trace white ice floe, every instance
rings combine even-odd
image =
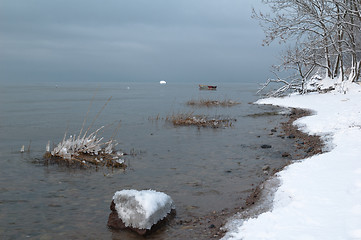
[[[130,227],[142,229],[149,229],[155,224],[159,221],[166,217],[171,211],[174,207],[172,199],[168,195],[164,193],[151,190],[144,190],[140,191],[134,190],[121,190],[123,191],[118,191],[114,194],[113,199],[118,216],[124,223],[126,227]]]
[[[162,85],[166,84],[166,81],[162,81],[164,80],[160,81],[161,86]]]
[[[291,165],[276,175],[281,183],[274,196],[272,209],[253,218],[241,220],[231,220],[228,225],[228,231],[224,239],[250,239],[254,240],[261,239],[288,240],[297,239],[301,240],[350,239],[361,239],[361,94],[361,86],[354,84],[341,86],[348,90],[346,94],[335,91],[324,94],[315,93],[304,95],[294,95],[282,98],[271,98],[258,101],[259,104],[271,104],[286,107],[306,108],[313,111],[314,115],[298,119],[295,124],[308,133],[323,136],[330,151],[322,154],[313,156]]]

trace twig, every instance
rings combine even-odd
[[[110,97],[100,110],[97,114],[88,128],[85,133],[84,136],[86,136],[88,132],[92,127],[96,120],[99,116],[105,107],[110,101],[112,97]]]
[[[84,128],[87,118],[91,108],[93,102],[95,98],[96,94],[98,90],[99,89],[97,89],[92,98],[89,105],[88,110],[85,117],[84,118],[81,130],[80,131],[78,137],[79,140],[80,138],[80,137]]]
[[[29,143],[28,147],[27,152],[30,152],[31,144],[32,140],[30,140]]]

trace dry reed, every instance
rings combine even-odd
[[[180,114],[175,114],[166,117],[166,121],[170,122],[175,126],[192,126],[203,127],[220,128],[231,127],[233,121],[237,121],[235,119],[225,118],[221,118],[220,116],[210,117],[209,117],[205,115],[195,115],[192,113],[182,113]]]
[[[204,99],[200,99],[198,100],[191,100],[187,102],[187,105],[191,106],[200,107],[214,107],[218,106],[223,107],[229,107],[234,106],[240,104],[240,102],[236,102],[231,100],[224,100],[220,101],[218,100]]]
[[[120,120],[117,126],[112,137],[108,141],[104,142],[102,137],[97,136],[106,128],[103,126],[91,133],[88,133],[105,107],[111,99],[111,96],[97,114],[87,129],[83,132],[86,122],[94,97],[93,97],[82,125],[82,127],[77,137],[74,135],[70,135],[67,139],[67,130],[65,133],[62,141],[50,152],[50,142],[46,146],[46,151],[44,158],[60,163],[63,161],[67,166],[73,165],[86,166],[90,165],[116,167],[125,167],[124,161],[121,157],[123,153],[114,151],[114,147],[118,144],[114,139],[120,127]]]

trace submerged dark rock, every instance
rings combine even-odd
[[[267,144],[263,144],[262,146],[261,144],[261,148],[265,149],[272,148],[272,146]]]
[[[313,151],[314,151],[314,147],[309,147],[306,152],[309,153]]]
[[[284,152],[283,154],[282,152],[282,156],[283,158],[290,157],[290,154],[288,152]]]
[[[270,170],[270,166],[269,165],[265,165],[262,169],[263,171],[267,171]]]

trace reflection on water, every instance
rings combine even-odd
[[[286,141],[269,134],[270,130],[279,123],[280,116],[273,116],[253,118],[245,116],[255,113],[275,110],[270,106],[258,106],[247,103],[255,100],[253,84],[226,84],[217,87],[217,91],[199,91],[197,85],[185,84],[172,85],[111,83],[91,84],[69,84],[56,87],[51,84],[39,84],[16,86],[9,84],[0,89],[0,183],[0,237],[6,239],[138,239],[135,234],[109,230],[106,225],[107,219],[110,212],[109,207],[113,194],[120,189],[152,189],[164,192],[172,197],[176,205],[178,219],[200,216],[207,213],[237,206],[264,177],[262,166],[267,165],[277,168],[285,162],[280,153],[288,146]],[[40,164],[48,139],[56,144],[62,139],[66,129],[73,134],[79,130],[95,92],[94,99],[88,119],[89,124],[109,97],[114,97],[96,121],[94,128],[121,121],[121,127],[117,137],[121,149],[126,152],[135,151],[137,155],[126,157],[128,168],[124,170],[102,168],[94,169],[70,169],[64,166]],[[219,129],[212,129],[189,127],[173,127],[162,119],[171,114],[191,112],[210,115],[220,115],[238,119],[231,128]],[[185,105],[188,100],[202,98],[222,100],[229,99],[243,103],[229,108],[193,108]],[[171,225],[169,231],[157,233],[153,238],[162,239],[174,239]],[[19,153],[20,147],[24,144],[26,149],[31,140],[30,152]],[[272,144],[272,149],[260,149],[260,144]],[[104,132],[104,136],[112,136],[111,126]],[[159,120],[153,119],[159,115]]]

